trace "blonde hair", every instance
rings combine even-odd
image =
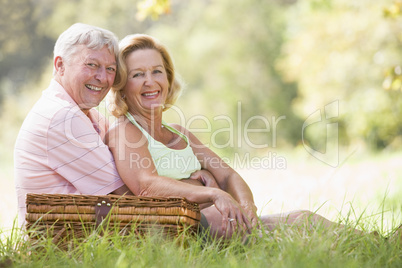
[[[159,52],[162,56],[164,67],[166,71],[169,84],[168,93],[164,106],[163,111],[165,111],[171,107],[176,101],[180,95],[181,91],[181,84],[176,77],[173,62],[166,47],[155,38],[144,34],[135,34],[127,36],[119,42],[118,69],[117,78],[118,76],[118,82],[111,89],[109,96],[109,110],[115,117],[119,117],[123,115],[127,112],[128,108],[122,93],[122,91],[126,84],[127,78],[127,68],[126,59],[133,51],[148,49],[153,49]]]

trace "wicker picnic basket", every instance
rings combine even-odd
[[[198,204],[190,202],[184,198],[178,197],[170,198],[109,195],[98,196],[92,195],[54,194],[27,194],[26,203],[27,210],[26,219],[27,223],[26,226],[30,233],[31,238],[37,238],[42,235],[52,236],[55,243],[61,239],[83,238],[94,231],[101,228],[111,230],[117,230],[122,234],[133,233],[143,233],[150,230],[159,230],[166,234],[175,236],[184,230],[189,230],[193,233],[197,231],[200,218],[200,212]]]

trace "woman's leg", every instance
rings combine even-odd
[[[327,219],[320,215],[307,210],[297,210],[289,212],[277,214],[265,215],[260,218],[264,226],[269,231],[273,230],[279,226],[285,224],[293,227],[304,228],[311,228],[317,225],[321,224],[324,228],[333,230],[338,229],[344,228],[344,225],[333,222]],[[205,216],[208,222],[210,229],[212,237],[222,238],[225,234],[221,229],[222,218],[220,212],[213,206],[206,208],[201,211]],[[354,232],[358,234],[363,234],[363,232],[354,228]]]
[[[263,216],[260,218],[266,228],[271,231],[280,225],[284,224],[296,227],[307,228],[311,228],[317,225],[322,225],[324,228],[333,230],[336,229],[344,228],[344,225],[333,222],[327,219],[320,215],[307,210],[297,210],[293,211],[284,213],[268,215]],[[354,233],[363,234],[361,230],[354,229]]]
[[[215,206],[211,206],[201,210],[201,213],[206,217],[209,227],[210,235],[215,238],[221,238],[225,236],[225,234],[221,228],[222,224],[222,218],[221,213],[217,210]]]

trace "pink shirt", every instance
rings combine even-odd
[[[112,155],[107,146],[102,142],[108,127],[105,118],[94,109],[90,110],[88,116],[84,114],[73,100],[58,82],[52,80],[48,89],[43,92],[42,96],[30,111],[21,128],[16,141],[14,155],[15,180],[18,202],[19,223],[23,224],[25,220],[26,206],[25,202],[27,193],[47,193],[100,195],[107,194],[124,185],[117,172]]]

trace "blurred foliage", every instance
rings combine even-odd
[[[390,4],[390,5],[385,7],[383,11],[385,17],[396,18],[401,16],[402,14],[402,1],[398,0],[397,0]]]
[[[378,150],[389,146],[397,148],[400,144],[397,138],[402,133],[401,110],[402,103],[399,93],[382,91],[385,70],[401,62],[400,40],[396,37],[400,34],[400,22],[392,21],[383,16],[383,8],[391,1],[350,1],[344,0],[322,1],[300,1],[287,10],[288,22],[287,34],[288,38],[286,45],[282,47],[282,59],[278,61],[277,66],[285,76],[287,80],[298,84],[298,96],[292,106],[299,115],[306,117],[335,100],[340,100],[340,143],[346,145],[357,142],[366,144],[371,148]],[[307,133],[310,140],[320,139],[320,133],[326,134],[322,132]]]
[[[173,52],[177,68],[187,83],[187,90],[178,103],[186,116],[206,115],[212,123],[212,131],[223,130],[214,136],[206,134],[204,142],[220,146],[231,144],[225,151],[247,152],[254,149],[246,143],[244,127],[247,121],[256,116],[266,117],[270,128],[270,132],[249,134],[250,142],[256,145],[268,144],[270,148],[285,141],[293,145],[300,139],[301,119],[293,113],[290,104],[297,94],[296,84],[284,82],[274,66],[284,41],[283,35],[287,26],[283,16],[284,6],[271,1],[263,4],[257,0],[237,1],[235,5],[230,0],[224,0],[216,4],[206,1],[188,1],[172,16],[163,17],[159,24],[151,29],[151,33],[163,40]],[[251,121],[249,129],[266,129],[266,122],[257,119]],[[203,128],[205,124],[201,119],[191,124],[192,128]],[[286,120],[279,121],[277,131],[272,129],[279,116],[286,116]],[[169,25],[176,21],[183,23],[177,23],[176,31],[169,31]],[[222,131],[230,128],[232,122],[234,126],[234,131]],[[223,115],[231,119],[216,118]]]
[[[159,18],[160,15],[170,13],[170,0],[142,0],[138,5],[137,19],[141,21],[145,20],[148,16],[155,20]]]
[[[0,0],[0,124],[8,129],[0,133],[2,151],[1,160],[11,154],[16,135],[24,117],[50,79],[53,45],[59,34],[75,22],[87,23],[110,29],[120,38],[133,33],[147,33],[155,36],[167,45],[173,55],[177,69],[188,86],[176,105],[181,109],[167,112],[168,120],[177,121],[197,131],[201,139],[226,155],[238,152],[264,153],[267,149],[260,150],[246,142],[245,134],[254,145],[268,145],[270,149],[296,146],[301,143],[303,122],[316,111],[335,101],[339,101],[339,117],[331,120],[339,124],[339,144],[346,146],[363,145],[376,150],[399,147],[402,139],[401,58],[400,44],[402,40],[401,1],[350,0],[286,0],[264,1],[259,0],[219,1],[198,0],[180,1],[176,0],[106,1],[79,0],[63,1],[41,0]],[[321,151],[325,151],[327,121],[323,121],[305,131],[306,143]],[[244,133],[246,123],[250,129],[262,130],[261,133]],[[211,128],[208,132],[208,121]]]
[[[35,11],[35,3],[29,0],[0,0],[0,49],[0,107],[6,95],[11,95],[18,94],[21,88],[29,79],[32,85],[37,82],[37,71],[44,67],[47,58],[43,57],[45,51],[51,52],[54,45],[54,39],[49,38],[42,32],[38,30],[38,25],[41,19],[39,14]],[[1,114],[4,109],[0,109]]]
[[[392,4],[384,8],[384,16],[392,21],[393,25],[393,34],[400,44],[402,43],[402,34],[400,33],[401,27],[398,27],[402,21],[402,1],[398,0],[393,2]],[[385,72],[385,77],[383,83],[383,88],[387,90],[402,91],[402,68],[400,64],[389,67]]]

